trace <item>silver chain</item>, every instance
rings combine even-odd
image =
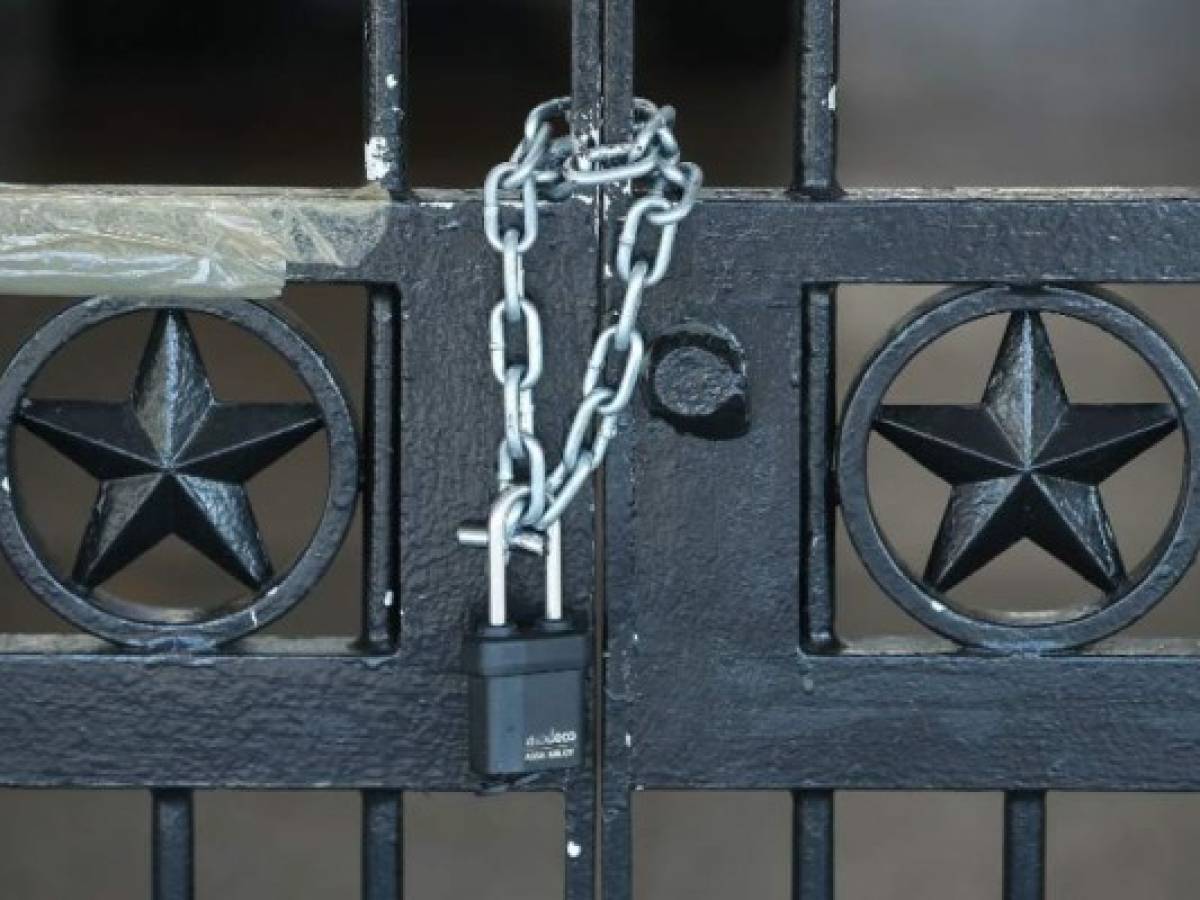
[[[672,130],[676,111],[641,99],[634,101],[635,131],[632,140],[616,144],[591,144],[555,130],[564,126],[571,98],[558,98],[535,107],[526,119],[523,138],[509,160],[493,168],[484,182],[484,226],[487,239],[503,260],[503,297],[491,311],[489,341],[493,374],[503,389],[504,435],[498,450],[497,481],[501,494],[515,483],[530,488],[526,502],[514,508],[510,537],[523,530],[544,532],[558,521],[593,472],[602,464],[621,415],[633,397],[646,348],[637,321],[645,289],[660,283],[669,268],[678,226],[695,205],[703,176],[698,165],[680,161],[680,148]],[[624,300],[615,322],[600,332],[588,362],[580,403],[569,426],[560,462],[548,473],[544,450],[535,433],[535,389],[543,373],[543,335],[537,307],[525,296],[524,257],[538,239],[539,201],[567,199],[577,188],[593,188],[626,183],[634,197],[618,241],[616,272],[625,285]],[[657,245],[651,254],[639,253],[640,238],[657,228]],[[521,215],[504,224],[501,207],[518,207]],[[523,333],[523,350],[514,352],[508,337]],[[611,363],[620,363],[620,376],[611,382],[606,378]]]

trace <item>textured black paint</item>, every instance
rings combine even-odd
[[[796,292],[804,283],[1185,282],[1200,280],[1200,198],[1190,189],[1167,192],[1144,189],[1101,191],[1064,190],[1047,192],[911,190],[891,192],[856,190],[833,202],[814,202],[792,193],[758,190],[709,190],[680,232],[671,279],[688,278],[719,292],[730,305],[760,305],[784,285]],[[476,191],[419,191],[407,202],[396,202],[381,237],[353,216],[317,215],[313,224],[332,235],[361,235],[363,258],[343,266],[290,265],[288,277],[299,280],[412,283],[428,273],[427,251],[472,259],[481,215]],[[542,235],[554,233],[582,199],[544,209]]]
[[[187,790],[161,789],[152,792],[153,813],[152,818],[152,895],[155,900],[193,900],[195,888],[194,865],[194,817],[192,792]]]
[[[485,515],[494,492],[496,448],[501,437],[500,398],[488,357],[488,316],[502,284],[501,262],[483,237],[479,206],[474,205],[469,219],[424,241],[421,250],[406,258],[407,273],[400,279],[399,464],[400,479],[398,553],[401,622],[398,659],[389,690],[381,695],[380,717],[412,716],[409,735],[388,751],[401,765],[412,750],[427,747],[424,774],[414,785],[436,789],[439,771],[451,775],[450,785],[485,786],[468,772],[465,743],[465,676],[460,665],[464,638],[486,602],[486,559],[476,551],[458,547],[455,536],[458,524]],[[548,207],[539,240],[527,258],[526,290],[541,312],[546,341],[545,376],[538,390],[538,424],[549,458],[557,458],[599,316],[596,299],[596,205],[578,200]],[[585,749],[584,769],[568,776],[545,774],[533,787],[565,790],[568,838],[580,847],[577,855],[564,855],[568,898],[590,897],[594,871],[592,746]],[[574,615],[590,618],[595,579],[591,492],[585,490],[563,521],[565,606]],[[542,566],[517,564],[510,574],[511,595],[518,606],[541,598]],[[446,682],[436,693],[423,695],[417,686],[433,676]],[[453,730],[440,735],[444,718]]]
[[[876,415],[874,429],[937,476],[954,486],[923,577],[939,591],[948,591],[1026,536],[1108,595],[1124,585],[1127,575],[1098,484],[1175,430],[1178,420],[1171,404],[1073,405],[1069,400],[1040,314],[1016,311],[1011,317],[981,404],[972,406],[923,405],[881,406]]]
[[[900,606],[927,626],[961,643],[1011,652],[1073,648],[1107,636],[1131,624],[1161,600],[1192,563],[1200,542],[1200,474],[1193,455],[1200,444],[1200,388],[1185,360],[1149,320],[1111,294],[1074,288],[992,288],[944,292],[901,321],[860,373],[843,416],[837,467],[844,524],[869,573]],[[925,580],[913,575],[891,549],[873,512],[867,476],[868,441],[876,427],[955,486]],[[1126,579],[1094,485],[1178,424],[1184,433],[1187,456],[1181,491],[1170,523],[1144,565]],[[1147,405],[1096,407],[1068,405],[1035,313],[1057,313],[1100,328],[1128,345],[1153,369],[1168,394],[1171,406]],[[953,584],[1021,536],[1029,536],[1106,589],[1100,600],[1058,611],[1047,601],[1037,613],[971,610],[938,589],[936,583]],[[995,314],[1015,314],[982,407],[878,407],[896,377],[924,348],[954,328]]]
[[[644,382],[650,414],[674,426],[679,432],[717,440],[732,439],[744,435],[750,428],[749,390],[745,355],[735,336],[726,330],[695,323],[688,323],[665,331],[653,340],[648,351]]]
[[[1044,791],[1013,791],[1006,793],[1004,806],[1003,887],[1003,900],[1043,900],[1045,892],[1046,850],[1046,799]]]
[[[792,900],[834,900],[834,798],[832,790],[793,791]]]
[[[258,592],[273,574],[244,483],[323,427],[319,409],[311,404],[234,404],[217,401],[186,317],[176,311],[158,312],[128,401],[119,404],[72,400],[24,400],[17,417],[24,426],[99,480],[101,487],[77,556],[73,579],[90,590],[122,570],[170,534],[178,536],[250,588]]]
[[[835,625],[835,538],[836,492],[833,475],[834,446],[836,422],[836,310],[834,289],[827,287],[813,287],[804,290],[802,300],[802,343],[799,363],[802,412],[802,562],[804,573],[800,628],[802,645],[811,652],[829,651],[836,646]]]
[[[797,96],[795,120],[794,186],[809,196],[819,198],[836,196],[839,0],[794,0],[798,17],[795,42],[798,61]]]
[[[264,628],[302,599],[328,567],[350,523],[358,493],[358,446],[346,395],[327,360],[278,309],[245,301],[100,297],[71,306],[44,324],[13,358],[0,381],[0,471],[6,486],[12,486],[12,439],[18,418],[102,479],[101,493],[80,557],[79,575],[86,581],[101,581],[170,532],[180,533],[258,588],[253,598],[237,598],[211,612],[134,604],[61,578],[51,570],[25,523],[20,492],[0,489],[0,545],[14,568],[42,601],[73,624],[121,644],[162,649],[209,649]],[[309,544],[288,570],[269,580],[240,483],[324,423],[329,450],[328,486],[323,511]],[[158,318],[130,404],[27,403],[26,390],[48,360],[66,343],[94,326],[141,311],[173,314]],[[204,313],[249,331],[286,360],[312,396],[313,405],[232,406],[215,402],[180,312]]]
[[[408,153],[407,140],[409,115],[408,102],[407,41],[407,0],[362,0],[364,28],[364,126],[366,180],[378,183],[394,195],[399,195],[408,188]]]
[[[916,642],[799,660],[795,653],[698,659],[669,654],[643,655],[613,700],[626,727],[610,766],[631,765],[632,785],[672,788],[1199,790],[1200,771],[1200,670],[1193,642],[1175,646],[1131,645],[1076,657],[950,655]],[[0,729],[22,738],[0,745],[0,785],[53,787],[163,787],[302,788],[473,791],[483,786],[466,771],[465,682],[458,674],[408,667],[398,656],[372,657],[327,640],[250,639],[240,652],[214,656],[115,653],[93,640],[65,637],[5,639],[0,656]],[[548,777],[523,789],[568,790],[568,810],[586,814],[583,773],[564,781]],[[570,865],[586,865],[588,821],[570,825],[585,854]],[[669,717],[656,698],[670,698]]]
[[[798,0],[796,151],[792,191],[710,191],[681,231],[673,272],[644,309],[649,338],[690,320],[736,337],[747,375],[734,389],[743,415],[700,440],[682,424],[701,416],[717,370],[696,357],[672,370],[673,426],[638,406],[625,417],[633,432],[614,443],[597,518],[581,503],[567,518],[568,606],[585,614],[595,599],[602,671],[593,686],[601,728],[584,771],[513,786],[482,783],[466,769],[465,680],[457,665],[466,622],[483,598],[481,559],[454,547],[454,525],[486,509],[496,438],[496,390],[487,368],[485,319],[499,283],[497,262],[481,237],[477,192],[407,191],[406,5],[400,0],[365,0],[368,175],[392,196],[382,236],[359,216],[319,210],[309,224],[347,252],[341,265],[290,265],[289,279],[370,284],[364,585],[361,639],[222,643],[259,623],[168,641],[170,652],[127,652],[87,638],[0,638],[0,731],[0,782],[12,785],[162,788],[155,796],[155,896],[188,897],[191,871],[191,786],[363,789],[363,897],[399,898],[402,888],[402,790],[556,790],[566,794],[566,897],[593,898],[600,853],[605,897],[629,900],[632,857],[630,794],[640,786],[780,789],[795,792],[794,897],[828,900],[833,892],[833,789],[1006,789],[1005,896],[1040,898],[1045,789],[1200,790],[1200,662],[1193,645],[1128,644],[1056,657],[1037,644],[1012,657],[950,652],[916,641],[841,648],[834,629],[833,526],[835,285],[839,282],[1182,282],[1200,280],[1200,198],[1193,191],[853,191],[843,197],[836,183],[837,0]],[[627,198],[614,191],[546,207],[527,278],[551,337],[538,419],[548,436],[562,434],[594,327],[620,298],[605,266]],[[633,0],[573,0],[572,127],[579,137],[627,138],[634,85]],[[324,568],[339,542],[331,533],[319,539],[307,575]],[[358,487],[353,475],[330,484],[334,504],[349,509]],[[1158,357],[1179,379],[1176,403],[1192,389],[1167,352]],[[21,573],[35,591],[45,591],[49,574],[26,567]],[[242,304],[223,300],[205,308],[237,318]],[[338,438],[330,456],[355,455],[353,439]],[[1197,532],[1186,503],[1177,520],[1187,535]],[[597,591],[595,538],[604,539]],[[1186,564],[1176,552],[1167,578]],[[1068,645],[1095,636],[1071,632]]]
[[[701,666],[669,652],[641,657],[621,699],[632,743],[632,783],[654,788],[937,790],[1195,790],[1200,784],[1195,772],[1200,762],[1200,667],[1186,642],[1165,651],[1148,644],[1126,648],[1120,655],[1052,656],[977,656],[937,652],[927,643],[898,641],[832,656],[798,658],[796,654],[708,657]],[[759,648],[785,642],[764,635]]]
[[[404,812],[403,793],[396,791],[369,790],[362,792],[362,900],[395,900],[403,894],[404,845]]]
[[[398,396],[400,305],[396,289],[389,287],[377,287],[370,290],[366,340],[367,346],[365,446],[368,454],[364,490],[364,553],[362,637],[364,646],[375,651],[393,650],[398,628],[397,540],[398,460]]]

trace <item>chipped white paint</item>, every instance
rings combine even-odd
[[[631,733],[626,733],[624,737],[624,743],[627,749],[632,747],[632,737]]]
[[[385,594],[383,598],[383,604],[385,608],[391,608],[394,604],[394,592],[389,590]]]
[[[386,75],[385,82],[388,89],[394,89],[398,87],[399,83],[399,78],[394,74],[390,73]]]
[[[6,493],[10,493],[10,481],[6,476],[1,483],[0,481],[0,488]]]
[[[836,83],[830,87],[826,100],[826,107],[832,112],[837,110],[838,92],[838,87]]]
[[[418,202],[419,207],[429,209],[452,210],[458,205],[451,201],[422,200]]]
[[[365,154],[366,174],[369,181],[380,181],[387,177],[391,167],[390,162],[390,153],[387,139],[381,136],[374,136],[365,144]]]
[[[254,627],[258,627],[259,623],[258,610],[252,607],[250,611],[251,615],[251,619]]]
[[[567,846],[567,853],[570,858],[575,859],[579,858],[582,853],[582,849],[581,845],[574,841],[568,841]]]

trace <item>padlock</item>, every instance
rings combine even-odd
[[[476,628],[465,643],[464,663],[468,676],[470,767],[483,776],[509,776],[575,767],[582,763],[585,725],[584,678],[590,662],[590,646],[586,632],[563,614],[561,525],[557,522],[547,529],[542,549],[546,566],[544,615],[536,621],[519,625],[509,619],[507,596],[507,564],[511,548],[516,546],[512,538],[513,520],[530,492],[527,486],[507,487],[492,507],[488,523],[489,599],[487,620]]]

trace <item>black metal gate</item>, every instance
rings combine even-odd
[[[51,608],[103,639],[6,637],[0,666],[0,780],[9,786],[146,787],[154,794],[154,897],[192,897],[192,791],[214,787],[361,790],[364,897],[401,896],[404,791],[531,790],[564,793],[566,898],[631,896],[631,795],[642,789],[772,789],[794,796],[794,896],[833,898],[833,791],[847,788],[1005,791],[1004,897],[1037,898],[1043,894],[1046,790],[1196,790],[1200,681],[1194,646],[1109,639],[1156,603],[1190,564],[1200,532],[1192,458],[1168,532],[1142,568],[1124,570],[1096,486],[1124,462],[1177,428],[1192,453],[1200,430],[1196,383],[1166,338],[1117,299],[1083,284],[1200,281],[1200,201],[1184,192],[840,191],[835,177],[837,0],[798,0],[795,174],[791,191],[710,191],[680,235],[675,268],[644,313],[652,337],[644,395],[611,453],[594,512],[576,509],[565,519],[568,606],[591,615],[601,662],[591,693],[597,730],[580,771],[501,786],[481,783],[467,768],[461,640],[484,583],[482,561],[453,547],[454,526],[487,507],[494,434],[463,424],[493,421],[494,389],[481,346],[495,281],[477,193],[410,190],[406,170],[405,14],[402,0],[367,3],[368,178],[387,192],[159,192],[149,206],[187,221],[198,209],[245,210],[273,236],[285,279],[369,286],[366,434],[357,442],[343,395],[323,356],[269,304],[238,298],[254,270],[221,297],[89,299],[69,308],[22,348],[0,389],[4,428],[0,536],[21,577]],[[528,278],[552,334],[547,369],[576,372],[611,301],[608,269],[625,199],[616,193],[550,205]],[[189,504],[188,540],[248,585],[252,597],[204,618],[135,609],[92,589],[154,539],[164,503]],[[313,543],[282,576],[263,568],[235,484],[317,430],[325,431],[331,464],[327,503]],[[89,470],[103,487],[76,569],[67,577],[47,566],[30,537],[7,477],[13,432],[26,428]],[[26,396],[43,362],[79,332],[108,319],[147,309],[158,322],[129,405],[105,410]],[[573,0],[573,129],[625,138],[633,113],[633,0]],[[914,575],[896,556],[871,511],[866,448],[872,433],[895,443],[955,489],[927,572]],[[1155,368],[1171,403],[1072,407],[1058,384],[1041,314],[1073,317],[1118,337]],[[1057,615],[983,615],[953,603],[953,585],[1020,538],[1033,539],[1096,585],[1101,600]],[[255,335],[284,357],[308,388],[314,403],[248,410],[215,403],[191,349],[186,314],[216,316]],[[985,402],[975,407],[901,407],[885,403],[889,385],[916,353],[953,328],[992,314],[1010,319]],[[835,287],[842,282],[964,284],[905,320],[863,372],[840,424],[834,406]],[[361,638],[355,643],[250,636],[302,599],[339,544],[357,494],[366,508]],[[914,641],[858,646],[837,639],[832,537],[839,508],[864,564],[893,600],[953,644]],[[560,422],[574,402],[571,378],[548,388],[544,416]],[[83,202],[114,214],[146,198],[100,190]],[[40,274],[67,296],[74,275],[49,261]]]

